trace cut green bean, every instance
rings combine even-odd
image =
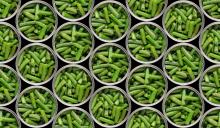
[[[35,83],[40,83],[46,81],[51,77],[55,70],[55,66],[57,62],[55,62],[55,59],[51,52],[51,51],[44,46],[37,45],[33,45],[24,49],[24,51],[20,52],[20,56],[18,56],[17,61],[18,62],[17,64],[18,70],[21,74],[23,78],[30,82]]]
[[[169,119],[170,121],[179,126],[188,126],[195,123],[202,114],[203,112],[203,103],[201,99],[197,93],[193,90],[185,87],[178,88],[173,89],[166,99],[165,100],[165,106],[164,110],[165,114]]]
[[[55,15],[48,5],[41,3],[36,1],[36,2],[26,5],[21,11],[18,18],[18,28],[24,36],[30,40],[38,41],[41,40],[47,39],[55,29],[56,23]]]
[[[201,13],[199,11],[192,3],[188,2],[183,2],[179,3],[177,2],[165,13],[164,18],[165,16],[164,26],[172,38],[183,41],[188,40],[195,38],[198,34],[202,27],[203,21]]]
[[[148,105],[153,104],[158,102],[166,92],[166,84],[167,84],[164,77],[163,76],[156,68],[150,67],[140,67],[134,70],[134,71],[128,79],[128,89],[129,93],[134,100],[139,103],[143,105]]]
[[[88,73],[84,70],[82,68],[78,67],[70,66],[72,67],[66,67],[60,70],[60,71],[57,75],[54,80],[54,89],[56,94],[60,99],[61,100],[66,103],[69,104],[73,105],[74,104],[78,104],[84,102],[89,96],[92,92],[92,82],[91,78]]]
[[[103,40],[109,41],[116,40],[120,38],[125,35],[126,31],[128,31],[128,30],[130,26],[130,17],[127,15],[129,15],[124,8],[123,5],[119,4],[119,3],[110,1],[106,2],[104,0],[104,2],[99,4],[96,9],[95,9],[91,15],[91,24],[90,24],[92,29],[98,37],[102,39]]]
[[[220,1],[218,0],[201,0],[202,8],[206,13],[206,14],[212,18],[217,19],[217,20],[220,19],[220,11],[219,13],[220,4],[219,6]]]
[[[127,43],[127,47],[132,56],[139,61],[143,63],[150,62],[152,62],[156,60],[160,57],[161,57],[163,53],[166,49],[167,45],[167,40],[161,29],[157,26],[153,24],[145,24],[141,23],[131,29],[131,31],[128,36]]]
[[[34,126],[38,126],[43,125],[47,123],[55,116],[57,109],[57,103],[55,99],[47,90],[40,88],[28,88],[22,92],[20,97],[18,98],[17,109],[18,113],[24,122],[30,125]],[[42,100],[42,96],[43,98],[45,100]]]
[[[18,8],[19,0],[1,0],[0,3],[0,19],[4,19],[8,18],[15,13],[16,9]]]
[[[182,83],[186,83],[194,81],[196,79],[198,79],[203,69],[204,64],[203,66],[204,61],[198,50],[194,49],[197,47],[195,47],[184,45],[177,45],[167,50],[169,51],[165,57],[164,62],[164,69],[167,74],[169,77],[171,79],[176,82],[180,84]]]
[[[128,113],[130,107],[127,99],[124,95],[123,93],[116,89],[112,88],[105,88],[97,93],[91,101],[92,105],[91,107],[91,111],[94,116],[98,122],[102,124],[107,126],[111,126],[116,125],[122,122],[126,117]]]
[[[71,62],[78,62],[85,59],[88,55],[92,49],[92,43],[94,43],[93,40],[92,36],[88,30],[81,24],[63,24],[65,25],[61,27],[55,37],[54,47],[59,56],[66,61]]]
[[[214,109],[210,109],[210,110],[206,112],[206,114],[203,119],[202,121],[201,119],[202,123],[201,121],[201,126],[204,128],[216,128],[220,127],[220,120],[219,122],[220,118],[220,112],[219,108],[212,108]]]
[[[10,111],[8,109],[4,108],[0,108],[0,127],[5,128],[19,128],[20,126],[20,121],[19,123],[15,116],[11,111],[10,113],[11,109]]]

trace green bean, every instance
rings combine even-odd
[[[146,67],[142,66],[137,68],[132,71],[131,75],[128,79],[128,90],[133,99],[139,103],[144,105],[156,103],[160,100],[166,91],[166,83],[165,79],[161,73],[160,74],[159,70],[153,67]]]
[[[82,60],[86,58],[90,52],[92,48],[93,39],[91,34],[89,32],[83,25],[79,24],[64,24],[59,30],[56,36],[55,37],[55,45],[54,47],[56,52],[65,60],[69,62],[77,62]]]
[[[103,40],[109,41],[116,40],[120,38],[125,35],[126,31],[129,29],[130,25],[130,19],[127,12],[126,11],[123,6],[117,2],[108,1],[107,3],[105,2],[100,3],[91,15],[91,27],[97,36]]]
[[[108,83],[115,83],[119,81],[125,76],[128,71],[129,67],[129,59],[128,57],[120,47],[114,45],[110,45],[104,45],[98,48],[96,52],[94,54],[92,58],[90,64],[91,62],[92,71],[97,78],[103,82]]]
[[[1,9],[0,14],[0,19],[5,19],[9,17],[14,14],[17,8],[18,8],[19,0],[1,0],[0,3],[0,11]]]
[[[20,115],[24,122],[25,122],[28,124],[33,126],[37,126],[45,124],[50,121],[56,112],[57,108],[57,103],[55,99],[46,89],[40,88],[35,88],[29,87],[21,93],[21,95],[18,99],[18,104],[17,102],[18,108],[17,107],[19,116]],[[43,99],[38,96],[42,96],[44,100],[41,100]],[[24,109],[25,111],[22,110]]]
[[[164,16],[165,17],[165,21],[164,24],[165,28],[168,32],[174,39],[181,40],[189,40],[195,38],[199,32],[202,27],[202,16],[199,11],[192,3],[184,2],[179,3],[177,2],[170,8]]]
[[[126,98],[123,93],[116,89],[112,88],[105,88],[101,90],[93,97],[97,97],[96,98],[91,100],[92,106],[90,109],[91,109],[92,113],[94,116],[98,121],[100,123],[104,125],[109,126],[116,125],[120,123],[125,119],[127,114],[128,114],[129,108],[129,104]]]
[[[142,62],[142,63],[155,61],[157,59],[162,55],[167,46],[166,42],[167,44],[166,38],[162,31],[156,25],[150,24],[143,24],[141,23],[131,29],[130,33],[129,33],[127,42],[128,42],[127,46],[129,51],[133,57]]]
[[[18,22],[18,28],[25,37],[31,40],[39,41],[40,40],[47,39],[51,34],[54,31],[56,22],[55,15],[49,7],[49,6],[43,3],[35,2],[34,3],[30,3],[22,9],[20,15],[19,13]]]
[[[170,120],[177,125],[182,126],[187,126],[192,124],[201,116],[202,112],[203,103],[202,101],[196,92],[192,89],[184,87],[180,87],[179,89],[178,87],[171,90],[169,94],[165,100],[165,113],[166,115],[169,119]]]
[[[220,6],[219,5],[220,1],[218,0],[201,0],[202,8],[206,13],[208,15],[212,18],[216,19],[220,19],[219,14],[220,16],[219,9]]]
[[[45,81],[49,79],[52,75],[55,70],[55,59],[51,52],[44,46],[36,45],[31,46],[26,48],[20,54],[23,56],[20,56],[16,59],[19,61],[17,67],[18,65],[18,69],[22,76],[22,77],[28,81],[35,83],[40,83]],[[27,69],[29,70],[26,70]],[[53,71],[50,71],[51,70]]]
[[[54,79],[54,89],[57,96],[64,102],[68,104],[77,104],[81,103],[87,99],[92,91],[92,80],[87,72],[80,67],[68,66],[60,70],[59,72]]]
[[[13,113],[12,112],[12,111],[5,108],[0,108],[0,127],[5,128],[16,128],[20,127],[20,124]]]
[[[165,57],[164,62],[164,68],[170,78],[171,79],[176,82],[179,83],[187,83],[192,81],[198,78],[203,69],[203,59],[194,47],[185,45],[177,45],[168,50],[169,51]]]
[[[212,108],[214,109],[210,109],[210,110],[206,112],[206,114],[203,119],[201,123],[202,127],[207,128],[205,127],[210,128],[216,128],[220,126],[220,122],[219,121],[220,117],[220,113],[219,108]]]

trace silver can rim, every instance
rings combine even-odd
[[[18,117],[15,112],[8,108],[4,107],[0,107],[0,110],[3,110],[8,112],[12,114],[16,119],[18,126],[18,128],[21,128],[21,123]]]
[[[53,121],[56,114],[57,114],[58,108],[58,103],[54,95],[48,88],[41,86],[32,86],[25,88],[20,94],[17,99],[16,102],[15,106],[17,115],[21,122],[27,126],[29,127],[36,128],[40,128],[44,127],[48,125]],[[29,93],[27,92],[34,89],[41,89],[47,92],[49,92],[55,104],[55,109],[53,114],[52,115],[50,120],[46,123],[41,125],[38,125],[34,126],[36,125],[31,125],[25,122],[21,116],[18,110],[18,107],[19,101],[21,97],[24,93]]]
[[[128,74],[125,85],[126,89],[126,91],[130,99],[136,104],[143,107],[148,107],[153,106],[161,102],[166,94],[168,89],[168,81],[165,75],[161,69],[156,66],[152,65],[140,65],[136,67]],[[145,68],[145,67],[147,68],[148,67],[153,69],[159,72],[163,77],[165,84],[165,86],[163,94],[159,99],[159,100],[153,103],[149,104],[144,104],[140,103],[136,100],[130,95],[128,87],[129,81],[130,78],[133,73],[137,70],[141,68]]]
[[[134,18],[139,20],[142,21],[147,22],[152,21],[158,19],[161,15],[162,17],[162,15],[165,11],[167,7],[168,3],[168,0],[164,0],[164,4],[165,4],[163,8],[160,13],[161,14],[159,14],[156,16],[148,19],[144,18],[142,18],[136,15],[131,9],[128,4],[128,0],[126,0],[126,6],[129,12]]]
[[[85,113],[92,124],[93,128],[95,128],[95,125],[93,120],[90,114],[85,110],[81,108],[77,107],[70,107],[62,109],[59,113],[58,112],[54,119],[52,124],[52,128],[56,128],[54,127],[57,120],[59,116],[65,112],[73,110],[81,111],[81,112]]]
[[[209,61],[215,64],[220,64],[220,61],[214,60],[207,56],[203,50],[202,45],[202,38],[205,31],[208,31],[206,30],[212,27],[212,26],[219,25],[220,27],[220,22],[212,22],[214,23],[211,23],[205,27],[201,33],[200,37],[199,38],[199,47],[202,55]],[[218,20],[220,21],[220,19]]]
[[[0,64],[4,64],[9,62],[13,60],[17,55],[19,51],[21,48],[21,39],[20,34],[19,34],[17,29],[13,26],[10,24],[6,22],[0,22],[0,25],[4,25],[10,27],[15,33],[19,42],[18,41],[18,46],[16,51],[12,57],[4,61],[0,61]]]
[[[168,37],[175,41],[181,43],[179,42],[185,43],[190,42],[196,39],[201,33],[204,27],[205,23],[205,18],[203,14],[203,13],[198,5],[193,2],[186,0],[181,0],[174,2],[167,7],[163,15],[162,20],[162,25],[166,34],[168,35]],[[193,37],[189,39],[185,40],[181,40],[173,37],[167,30],[165,26],[165,20],[167,12],[173,7],[178,4],[184,4],[182,3],[192,5],[194,7],[195,7],[200,14],[201,16],[202,24],[199,31],[198,31],[197,35],[196,35]]]
[[[204,120],[205,117],[211,112],[216,110],[220,110],[220,107],[216,107],[212,108],[205,112],[202,117],[199,123],[199,128],[203,128],[202,124]]]
[[[130,14],[125,6],[121,3],[117,1],[111,0],[107,0],[103,1],[99,3],[94,7],[90,13],[89,19],[89,23],[90,29],[94,36],[99,40],[105,43],[112,43],[117,42],[124,38],[127,34],[131,26],[131,18]],[[119,6],[123,8],[125,12],[128,17],[127,23],[128,21],[128,27],[127,29],[122,36],[116,39],[112,40],[106,40],[99,37],[94,30],[91,24],[92,24],[92,17],[95,10],[101,6],[105,4],[110,4],[110,3],[119,5]]]
[[[184,128],[188,128],[193,126],[199,122],[202,117],[203,114],[205,109],[205,105],[203,99],[198,91],[192,87],[188,86],[178,86],[173,88],[165,95],[165,96],[162,103],[162,110],[165,117],[167,121],[171,124],[176,127]],[[165,109],[166,107],[166,101],[168,97],[173,91],[177,90],[179,89],[188,89],[196,93],[197,95],[200,99],[202,107],[202,111],[201,109],[200,114],[197,120],[189,125],[182,126],[180,125],[175,124],[174,122],[170,120],[168,116],[167,117]]]
[[[168,45],[168,39],[166,34],[162,28],[162,26],[161,28],[158,24],[151,22],[141,22],[139,23],[138,23],[131,28],[128,33],[126,37],[126,42],[125,40],[126,44],[126,48],[128,53],[131,57],[133,59],[137,62],[144,64],[151,64],[156,62],[160,60],[163,56],[167,49]],[[159,28],[163,35],[165,39],[164,42],[165,43],[163,51],[159,57],[151,61],[145,61],[147,62],[139,60],[131,53],[129,48],[128,46],[129,42],[128,44],[129,37],[131,33],[132,32],[136,29],[138,29],[136,28],[143,25],[151,25],[157,28]]]
[[[21,5],[21,0],[18,0],[17,8],[16,9],[12,14],[11,16],[1,19],[0,18],[0,22],[9,20],[15,16],[19,9]]]
[[[127,120],[126,124],[126,128],[128,128],[128,125],[130,120],[133,116],[134,114],[140,111],[145,110],[150,110],[155,112],[163,119],[165,126],[165,128],[168,128],[168,124],[166,119],[164,115],[157,109],[152,107],[149,107],[145,106],[147,107],[142,107],[137,109],[132,112]]]
[[[48,46],[44,44],[40,43],[32,43],[30,44],[29,44],[25,46],[20,50],[16,59],[16,60],[15,64],[17,73],[22,80],[31,85],[36,85],[36,86],[45,84],[46,83],[50,81],[54,76],[58,68],[58,62],[57,58],[52,49]],[[50,52],[54,59],[55,63],[54,71],[53,72],[50,77],[51,78],[49,78],[45,81],[39,83],[35,83],[30,81],[23,77],[23,76],[20,71],[18,67],[18,63],[20,56],[24,51],[25,50],[33,46],[37,46],[42,47],[46,49]]]
[[[211,65],[213,66],[209,66],[202,74],[199,81],[199,90],[202,97],[206,102],[213,106],[220,107],[220,104],[217,104],[209,101],[204,94],[202,88],[202,82],[205,75],[205,74],[211,70],[215,69],[216,68],[220,68],[220,65]]]
[[[199,49],[195,46],[191,44],[187,43],[179,43],[177,44],[176,44],[172,46],[166,51],[162,60],[162,67],[165,75],[169,80],[175,84],[182,86],[190,85],[191,84],[197,81],[200,77],[203,71],[204,71],[205,63],[204,57],[202,55]],[[173,80],[170,76],[170,74],[169,76],[165,67],[165,60],[170,51],[171,51],[176,48],[182,46],[190,47],[195,50],[196,50],[197,53],[201,60],[201,63],[203,63],[201,68],[199,72],[197,73],[199,73],[195,79],[191,81],[184,83],[177,82]]]
[[[93,0],[90,8],[86,14],[78,18],[72,18],[74,19],[64,17],[58,10],[56,4],[55,5],[55,0],[52,1],[53,7],[55,11],[59,16],[60,17],[65,20],[68,21],[72,22],[75,21],[79,21],[85,19],[91,12],[94,6],[95,0]]]
[[[118,84],[125,80],[129,73],[131,68],[131,61],[130,57],[125,49],[120,45],[113,43],[105,43],[95,48],[95,49],[92,53],[89,60],[89,68],[90,72],[92,75],[92,77],[100,83],[104,85],[108,85],[110,86]],[[125,75],[118,81],[113,83],[109,83],[101,81],[94,73],[93,71],[92,64],[93,63],[92,60],[95,54],[100,48],[104,47],[106,46],[112,46],[116,47],[120,49],[125,53],[123,54],[126,54],[128,61],[128,69]]]
[[[220,21],[220,19],[214,18],[207,13],[203,8],[202,0],[199,0],[199,5],[204,15],[210,19],[214,21]]]
[[[78,22],[69,22],[62,24],[55,32],[53,35],[52,42],[52,46],[55,53],[58,58],[64,62],[70,64],[76,64],[81,63],[88,59],[92,52],[95,46],[95,42],[94,37],[91,31],[85,24]],[[56,42],[56,37],[58,33],[63,27],[67,26],[68,25],[79,25],[81,27],[85,28],[89,34],[90,34],[92,43],[91,46],[89,53],[82,59],[78,61],[70,61],[66,60],[62,57],[60,55],[57,51],[55,46]]]
[[[20,93],[21,89],[21,82],[20,78],[15,70],[11,67],[7,65],[2,64],[4,65],[0,64],[0,68],[6,68],[13,72],[16,77],[18,84],[19,88],[18,86],[18,91],[17,92],[12,100],[6,103],[0,104],[0,107],[3,107],[11,104],[16,100]]]
[[[89,102],[89,111],[92,118],[97,124],[103,127],[108,128],[114,128],[119,126],[126,122],[126,121],[128,118],[131,112],[131,109],[132,105],[131,107],[131,102],[126,92],[122,89],[118,87],[114,86],[104,86],[102,87],[101,87],[94,92]],[[94,98],[97,94],[98,93],[102,91],[103,90],[105,89],[114,89],[120,91],[123,95],[125,99],[126,97],[128,104],[128,110],[127,114],[124,119],[124,120],[119,123],[115,125],[105,125],[98,121],[93,114],[92,111],[91,107],[92,103],[92,102]]]
[[[81,65],[71,64],[72,65],[68,65],[64,66],[57,71],[53,79],[52,84],[52,88],[54,95],[57,99],[58,101],[65,105],[70,107],[74,107],[82,105],[86,103],[91,97],[94,91],[95,85],[95,83],[93,77],[92,77],[90,72],[89,71],[89,70],[82,66]],[[55,90],[55,86],[54,84],[58,74],[62,71],[63,71],[68,68],[78,68],[86,72],[89,77],[90,77],[92,83],[91,90],[91,91],[88,97],[83,101],[79,103],[75,104],[71,104],[63,101],[57,94]]]
[[[32,0],[34,1],[30,1],[22,5],[20,9],[17,12],[15,20],[16,27],[20,35],[26,40],[32,43],[38,43],[46,41],[53,36],[54,32],[55,32],[58,25],[58,18],[56,13],[51,5],[44,1],[38,0]],[[19,23],[19,18],[22,11],[25,7],[31,4],[36,4],[38,3],[48,7],[52,12],[54,16],[55,20],[54,27],[53,31],[45,38],[41,40],[36,40],[30,39],[23,34],[20,30],[19,24],[18,21]]]

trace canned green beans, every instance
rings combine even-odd
[[[129,115],[130,114],[131,104],[129,99],[124,91],[118,87],[112,86],[105,86],[101,88],[100,88],[95,92],[90,100],[89,106],[89,110],[92,117],[96,123],[103,127],[117,127],[124,123]]]
[[[219,82],[220,70],[220,66],[218,65],[214,65],[212,66],[211,66],[205,70],[200,79],[199,88],[200,86],[200,91],[204,99],[209,103],[215,106],[220,106],[220,101],[219,96],[220,98],[220,92],[218,88],[220,86]]]
[[[65,62],[70,63],[78,63],[82,62],[88,58],[92,51],[94,46],[94,39],[92,34],[90,30],[85,25],[78,22],[71,22],[61,25],[55,33],[53,37],[53,48],[59,58]]]
[[[215,107],[215,108],[210,109],[205,113],[200,121],[200,125],[198,126],[201,128],[216,128],[220,126],[219,117],[220,119],[220,109],[219,107]]]
[[[132,27],[127,36],[126,41],[126,45],[128,52],[132,58],[138,62],[143,63],[153,63],[157,61],[162,58],[163,55],[167,48],[167,44],[168,40],[166,34],[164,33],[162,28],[158,25],[154,23],[150,22],[144,22],[137,24],[133,27]]]
[[[84,19],[87,15],[88,16],[90,12],[93,7],[94,3],[94,0],[53,0],[53,6],[55,9],[58,15],[62,18],[69,21],[76,21]]]
[[[198,37],[204,26],[204,17],[200,9],[195,3],[188,1],[177,1],[168,6],[163,16],[163,26],[169,37],[174,40],[178,42],[189,42],[193,40]]]
[[[21,121],[26,125],[30,127],[44,127],[51,123],[55,115],[56,115],[58,106],[57,107],[57,102],[52,92],[48,89],[44,87],[38,86],[31,86],[33,87],[29,87],[22,91],[16,102],[16,111]]]
[[[90,97],[93,92],[94,88],[94,81],[92,77],[90,75],[89,71],[85,68],[81,66],[77,65],[68,65],[63,67],[56,73],[56,74],[53,81],[53,90],[55,95],[60,102],[68,106],[76,106],[81,105],[89,100]]]
[[[57,59],[53,52],[51,48],[43,44],[39,43],[32,43],[22,48],[17,58],[16,59],[16,69],[21,78],[26,82],[31,84],[34,85],[40,85],[45,83],[51,80],[57,69],[58,64]]]
[[[95,128],[94,125],[94,123],[89,114],[89,113],[84,110],[80,108],[74,107],[71,107],[64,109],[58,113],[54,120],[53,125],[52,127],[55,128],[62,128],[60,127],[65,128]]]
[[[1,82],[0,87],[0,106],[5,106],[10,104],[15,101],[20,91],[21,85],[19,77],[13,68],[10,67],[6,65],[0,65],[0,84]]]
[[[114,85],[119,83],[123,81],[126,77],[130,69],[131,65],[129,56],[127,54],[125,49],[119,45],[112,43],[107,43],[102,45],[101,45],[95,49],[93,53],[90,58],[89,65],[90,70],[95,79],[101,83],[107,85]]]
[[[0,11],[1,9],[0,14],[0,21],[3,21],[11,19],[17,12],[18,8],[19,9],[21,2],[20,0],[1,0],[0,3]]]
[[[198,80],[204,68],[204,59],[199,50],[194,46],[190,44],[184,43],[181,43],[174,45],[168,49],[164,56],[163,61],[163,69],[165,73],[169,80],[176,84],[181,85],[188,85]]]
[[[90,27],[94,35],[100,40],[106,42],[116,42],[122,39],[126,34],[130,27],[131,21],[130,15],[129,14],[124,6],[124,5],[119,2],[115,1],[107,0],[108,1],[104,1],[95,6],[93,10],[90,15],[89,21],[90,23]]]
[[[160,102],[163,98],[167,91],[167,80],[165,76],[161,70],[157,67],[152,65],[142,65],[138,66],[132,70],[127,78],[126,83],[126,89],[129,96],[130,96],[132,101],[133,101],[137,104],[143,106],[151,106],[156,104]]]
[[[161,112],[153,108],[149,107],[144,107],[137,109],[133,112],[131,114],[128,119],[126,124],[126,128],[168,128],[167,121],[166,122],[165,118]]]
[[[163,105],[162,106],[163,112],[168,121],[173,125],[177,127],[190,127],[198,123],[204,111],[204,103],[201,97],[200,96],[199,92],[197,92],[197,90],[191,87],[187,86],[180,86],[172,89],[168,92],[163,101]]]
[[[199,3],[201,8],[206,16],[211,19],[216,21],[220,21],[220,16],[219,7],[220,7],[219,5],[220,1],[218,0],[199,0]]]
[[[21,128],[21,125],[19,120],[16,115],[13,111],[9,109],[4,107],[0,107],[0,127],[5,128]]]
[[[216,63],[220,63],[220,56],[219,51],[220,45],[219,47],[218,43],[220,40],[220,24],[219,22],[215,22],[210,24],[209,24],[203,31],[200,37],[199,45],[202,53],[206,59],[210,61],[211,62]]]
[[[127,7],[131,14],[133,16],[137,19],[144,21],[149,21],[154,20],[160,17],[163,13],[167,5],[168,0],[146,0],[148,1],[140,0],[126,0],[126,3]]]
[[[11,25],[8,23],[4,22],[0,22],[0,63],[6,63],[12,60],[16,57],[17,54],[20,49],[21,45],[21,40],[19,34],[17,32],[16,28],[15,28]]]
[[[16,17],[16,26],[18,29],[18,30],[25,39],[31,42],[41,42],[45,41],[50,38],[53,34],[57,26],[57,16],[52,7],[47,3],[43,1],[42,1],[34,0],[36,1],[31,1],[24,4],[20,9]]]

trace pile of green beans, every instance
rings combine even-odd
[[[123,36],[129,28],[130,26],[130,18],[128,15],[128,14],[125,9],[121,5],[114,3],[104,3],[97,7],[91,15],[91,27],[98,37],[104,40],[116,40]]]
[[[67,24],[63,26],[62,27],[58,32],[55,38],[55,51],[65,60],[71,62],[76,62],[81,60],[85,58],[89,53],[91,51],[93,40],[91,36],[92,36],[82,25],[73,23],[74,24],[70,23],[72,24]]]
[[[186,3],[179,3],[170,8],[164,16],[165,16],[164,20],[165,28],[172,37],[179,40],[188,40],[193,38],[197,35],[201,28],[202,24],[202,17],[198,10],[193,5]]]
[[[33,3],[24,7],[20,14],[18,18],[18,28],[25,37],[31,40],[41,40],[46,39],[50,34],[51,36],[52,31],[54,31],[56,22],[55,16],[52,10],[47,6],[43,4],[39,3]]]
[[[43,125],[49,122],[56,112],[56,108],[57,109],[55,100],[49,92],[43,89],[37,88],[33,88],[29,90],[27,90],[18,98],[17,105],[17,111],[20,116],[24,122],[30,125],[35,126]]]
[[[92,59],[92,71],[99,80],[106,83],[115,83],[121,80],[126,74],[128,72],[129,64],[128,56],[125,54],[123,50],[115,46],[111,46],[107,45],[109,46],[104,46],[99,48],[94,54],[93,58]]]
[[[128,81],[128,92],[137,102],[145,105],[152,104],[158,102],[161,98],[165,92],[166,84],[165,78],[163,76],[158,70],[152,67],[147,67],[141,67],[136,69],[131,75]]]
[[[220,126],[220,109],[218,108],[217,110],[215,107],[213,111],[213,109],[208,112],[203,119],[201,123],[203,124],[201,124],[202,128],[219,128]]]
[[[92,85],[92,81],[88,73],[81,68],[77,67],[69,67],[62,70],[58,73],[54,83],[55,92],[62,101],[69,104],[77,104],[82,102],[86,100],[90,94],[91,93]]]
[[[201,44],[200,44],[202,49],[206,56],[210,58],[212,60],[219,62],[220,60],[220,56],[219,52],[220,46],[218,43],[220,40],[220,24],[215,24],[213,25],[212,25],[205,30],[202,35],[201,40]]]
[[[17,8],[19,1],[20,0],[1,0],[0,3],[0,19],[4,19],[10,17],[14,12],[15,14],[15,11]]]
[[[0,127],[3,128],[20,128],[17,120],[15,116],[10,112],[2,108],[0,108]]]
[[[171,49],[167,54],[164,59],[164,69],[165,71],[172,80],[179,83],[185,83],[190,82],[198,78],[203,69],[203,59],[199,54],[193,47],[185,45],[179,45],[181,46],[176,45],[176,47],[171,48]]]
[[[88,13],[92,6],[93,0],[54,0],[55,6],[60,14],[64,17],[73,20],[71,19],[76,19],[80,18],[84,16]]]
[[[164,119],[156,112],[152,110],[148,109],[142,109],[144,110],[140,110],[134,113],[130,118],[130,120],[128,120],[127,127],[128,128],[163,128],[167,127],[165,125]]]
[[[151,19],[159,15],[162,11],[165,5],[165,0],[146,0],[148,1],[142,0],[126,0],[128,3],[128,5],[132,12],[137,16],[143,19]]]
[[[4,24],[0,24],[0,61],[4,61],[8,60],[14,56],[19,46],[19,40],[17,35],[13,29],[7,25]]]
[[[18,62],[17,64],[19,72],[20,72],[23,78],[31,82],[36,83],[40,83],[45,81],[49,79],[53,73],[55,69],[55,59],[51,52],[49,50],[42,46],[39,46],[35,45],[37,46],[32,46],[25,49],[23,50],[25,51],[20,52],[20,56],[17,58]]]
[[[166,116],[175,124],[181,126],[186,126],[194,123],[200,117],[202,109],[202,102],[199,96],[193,90],[185,88],[180,88],[173,90],[168,96],[166,100],[165,98],[165,106],[164,111]]]
[[[111,88],[107,88],[102,90],[95,95],[91,101],[91,111],[94,116],[96,120],[102,124],[109,126],[116,125],[122,122],[125,118],[128,113],[128,111],[129,105],[127,100],[123,94],[118,90]]]
[[[0,87],[0,104],[4,104],[8,103],[14,99],[18,93],[19,91],[20,85],[19,85],[20,83],[17,76],[16,75],[13,71],[6,67],[2,66],[0,66],[0,84],[1,82]]]
[[[148,62],[153,61],[160,57],[164,50],[166,49],[167,45],[167,39],[166,41],[165,36],[163,33],[159,28],[152,24],[139,24],[132,30],[128,38],[128,49],[130,52],[136,59],[141,61],[142,62]]]
[[[201,0],[203,10],[211,17],[216,19],[220,19],[220,14],[219,10],[220,6],[220,1],[218,0]]]
[[[220,76],[220,69],[219,65],[217,68],[217,66],[213,66],[206,70],[208,72],[205,72],[205,73],[201,79],[201,83],[200,84],[202,93],[209,102],[216,104],[220,104],[220,89],[219,91],[220,84],[220,80],[219,82]]]
[[[91,121],[87,115],[82,111],[78,110],[71,109],[69,110],[63,111],[57,118],[56,122],[55,123],[54,128],[93,128],[93,125]]]

